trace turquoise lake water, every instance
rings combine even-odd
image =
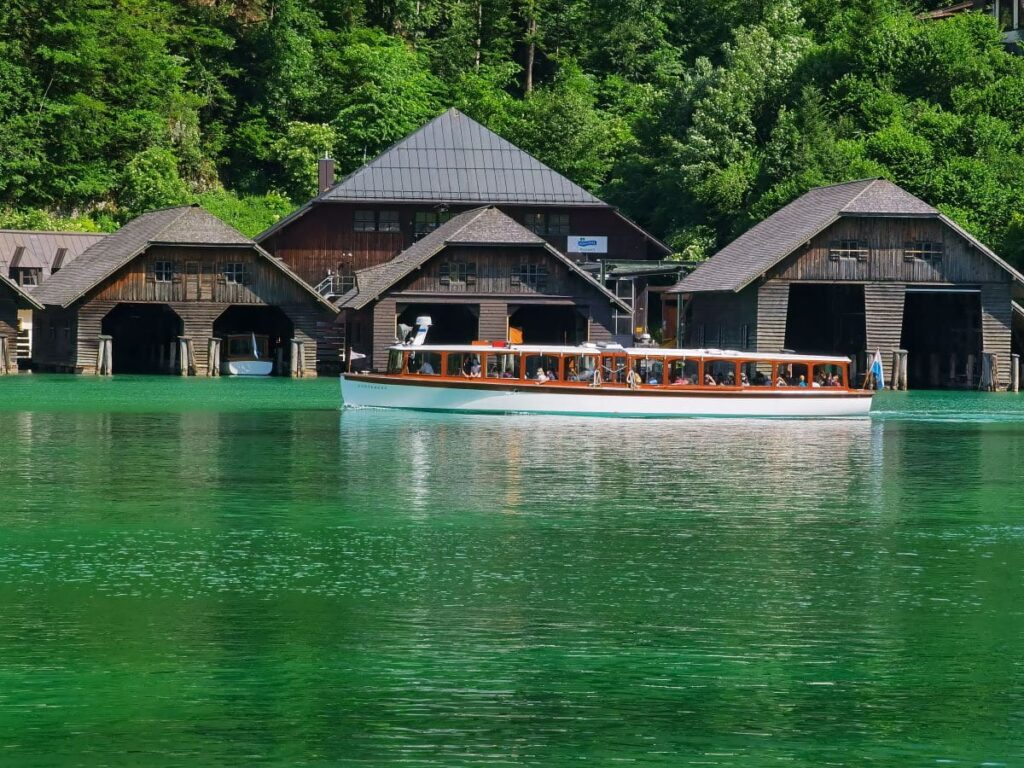
[[[0,766],[608,766],[1024,766],[1024,396],[962,393],[883,393],[872,419],[820,421],[722,420],[650,421],[339,411],[337,381],[19,376],[0,381]]]

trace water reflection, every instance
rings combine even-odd
[[[681,765],[824,764],[1019,763],[1024,693],[1018,638],[1024,633],[1023,525],[1024,424],[1017,421],[957,424],[931,419],[658,422],[325,411],[0,413],[0,434],[10,438],[1,458],[0,553],[0,740],[5,765],[345,764],[442,766],[600,764]]]

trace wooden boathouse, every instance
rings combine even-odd
[[[748,230],[685,277],[672,290],[680,302],[680,332],[687,345],[774,352],[785,349],[803,353],[844,354],[858,359],[863,374],[865,354],[880,350],[889,376],[894,351],[905,350],[908,384],[913,387],[976,387],[983,376],[983,353],[996,363],[995,383],[1006,387],[1011,381],[1011,350],[1019,352],[1022,313],[1016,300],[1024,293],[1024,276],[948,217],[890,181],[869,179],[813,189]]]
[[[253,241],[197,206],[182,206],[145,213],[98,242],[35,289],[32,297],[39,306],[33,327],[34,365],[42,370],[88,373],[146,373],[215,374],[219,368],[219,339],[231,334],[266,334],[270,339],[270,355],[277,360],[278,374],[316,375],[318,324],[329,325],[339,310]]]
[[[17,343],[19,328],[19,314],[23,312],[42,309],[42,305],[21,286],[0,272],[0,375],[16,372],[18,368],[17,353]]]
[[[353,286],[337,300],[350,328],[352,347],[367,354],[370,366],[380,368],[387,361],[387,348],[395,342],[401,325],[412,327],[417,316],[429,315],[434,323],[429,336],[430,343],[467,343],[479,339],[504,341],[519,334],[535,343],[569,344],[613,340],[616,313],[629,313],[630,307],[575,262],[544,239],[493,206],[459,213],[388,261],[356,272]]]
[[[320,162],[320,194],[258,236],[259,243],[327,297],[336,300],[354,288],[358,272],[384,266],[458,214],[491,205],[566,258],[575,262],[625,261],[659,262],[671,252],[669,248],[603,201],[456,109],[450,109],[335,184],[331,159]],[[615,309],[610,330],[625,342],[649,325],[647,294],[652,272],[621,270],[619,274],[606,273],[603,282],[629,309]],[[351,312],[341,314],[334,332],[338,343],[367,355],[373,350],[357,328],[348,326]],[[467,300],[447,285],[432,296],[433,314],[442,317],[442,306],[451,306],[450,323]],[[572,312],[549,313],[546,322],[557,336],[577,335],[577,318]],[[529,342],[540,321],[503,318],[496,325],[521,329]],[[464,338],[474,331],[469,316],[459,331]],[[521,304],[507,302],[514,313]],[[378,322],[376,336],[384,332]],[[660,323],[660,311],[652,320]]]

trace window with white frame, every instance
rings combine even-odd
[[[831,243],[829,249],[829,258],[833,261],[848,259],[859,261],[865,261],[869,258],[870,252],[870,247],[866,241],[857,239],[841,239]]]
[[[248,283],[248,266],[244,263],[228,263],[224,265],[223,273],[226,283],[233,284],[244,284]]]
[[[153,267],[154,281],[162,283],[171,282],[173,277],[173,263],[169,261],[155,261]]]
[[[943,243],[930,241],[909,241],[904,244],[904,259],[908,261],[920,260],[933,262],[941,260],[944,252],[944,247]]]

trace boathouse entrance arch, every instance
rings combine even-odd
[[[791,283],[789,289],[785,338],[785,348],[802,354],[843,355],[854,357],[863,353],[866,348],[866,323],[864,286],[860,284],[838,283]]]
[[[588,320],[584,313],[587,309],[566,301],[566,304],[525,304],[509,306],[509,326],[522,330],[523,343],[538,344],[563,344],[574,345],[588,340]]]
[[[981,290],[968,288],[907,288],[905,297],[902,325],[901,348],[908,351],[908,384],[910,388],[972,388],[977,386],[981,377],[983,342]]]
[[[221,338],[235,334],[249,334],[266,335],[269,340],[269,352],[272,359],[281,363],[275,373],[286,374],[290,351],[289,347],[291,340],[295,335],[295,325],[293,321],[281,307],[265,305],[231,305],[215,319],[213,326],[213,335]]]
[[[183,320],[168,304],[156,303],[118,303],[102,318],[101,333],[112,337],[113,372],[139,374],[168,373],[171,366],[171,349],[176,347],[178,338],[183,332]]]

